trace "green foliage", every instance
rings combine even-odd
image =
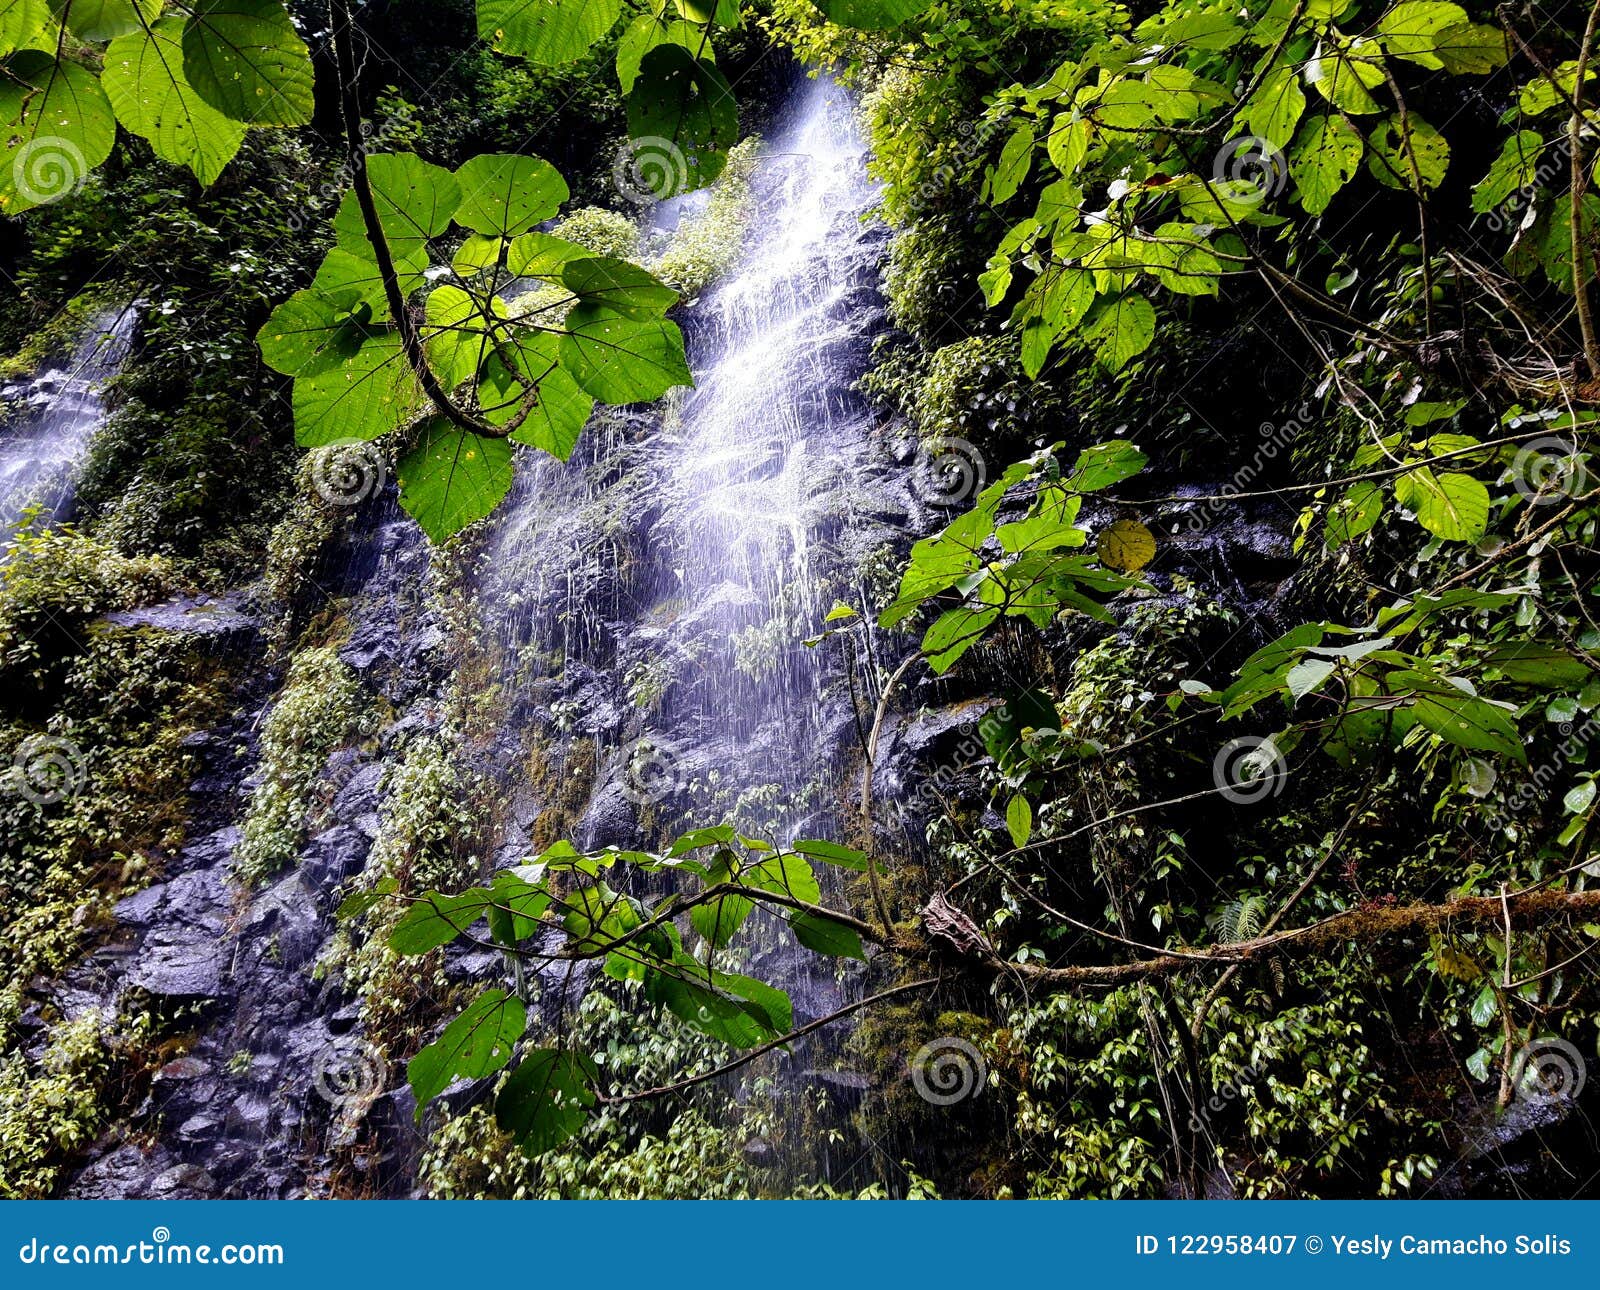
[[[428,404],[421,378],[428,372],[446,393],[462,388],[482,422],[470,428],[454,417],[429,420],[400,464],[402,503],[437,541],[490,513],[510,488],[513,464],[507,437],[566,458],[597,397],[615,403],[653,400],[675,384],[691,384],[678,327],[661,317],[678,297],[649,274],[613,259],[585,256],[577,246],[530,230],[555,212],[568,190],[553,168],[533,157],[475,157],[453,174],[409,154],[385,154],[367,162],[385,254],[395,257],[395,292],[408,295],[425,283],[429,244],[455,222],[474,234],[453,260],[452,280],[427,292],[421,331],[387,315],[385,271],[355,193],[348,195],[333,223],[339,239],[311,287],[295,294],[264,324],[259,337],[266,362],[295,380],[296,435],[307,447],[374,438],[409,426]],[[510,274],[544,282],[548,289],[514,305],[498,294]]]
[[[1013,466],[980,493],[975,507],[946,526],[940,533],[915,543],[896,598],[878,617],[881,627],[894,627],[926,605],[937,604],[944,610],[923,636],[922,653],[935,673],[946,673],[996,622],[1020,616],[1043,628],[1060,615],[1080,612],[1102,621],[1112,621],[1109,611],[1094,596],[1108,596],[1137,585],[1137,581],[1111,571],[1103,549],[1100,562],[1086,555],[1066,554],[1088,543],[1089,530],[1076,523],[1084,496],[1104,489],[1136,473],[1147,460],[1130,441],[1106,442],[1083,452],[1070,472],[1063,472],[1051,449]],[[1007,495],[1027,484],[1034,494],[1024,519],[1002,523],[998,517]]]
[[[664,252],[650,263],[651,272],[687,297],[696,297],[735,264],[743,252],[751,216],[750,176],[760,155],[760,140],[749,137],[730,151],[726,168],[711,190],[705,210],[681,224]]]
[[[644,998],[714,1040],[743,1050],[771,1044],[792,1029],[793,1013],[787,994],[755,978],[714,966],[718,951],[726,949],[759,905],[787,919],[800,946],[828,956],[863,957],[860,937],[845,919],[818,908],[821,895],[813,864],[859,870],[866,862],[860,852],[825,840],[802,840],[782,849],[724,825],[686,833],[662,853],[610,849],[586,855],[561,842],[527,864],[496,874],[492,885],[456,892],[426,891],[418,895],[388,933],[388,948],[404,957],[427,954],[462,935],[488,939],[507,953],[538,960],[543,952],[530,945],[547,926],[559,925],[569,936],[569,956],[602,960],[606,977],[641,988]],[[582,1128],[595,1101],[596,1066],[585,1054],[564,1047],[526,1049],[496,1095],[496,1121],[533,1156],[556,1147]],[[409,1063],[420,1118],[427,1103],[456,1078],[481,1079],[504,1068],[528,1021],[523,1003],[499,989],[482,993]],[[698,883],[648,905],[605,877],[613,870],[636,874],[669,873]],[[704,941],[703,955],[686,947],[681,916]]]
[[[110,546],[70,527],[58,529],[23,529],[15,535],[0,567],[0,673],[38,686],[61,666],[63,658],[77,652],[89,620],[108,612],[149,602],[175,589],[176,580],[171,564],[157,557],[126,557]]]
[[[361,730],[370,705],[356,676],[340,661],[335,644],[305,649],[295,656],[282,690],[261,730],[260,781],[252,797],[236,858],[236,868],[243,882],[255,883],[294,863],[313,807],[318,778],[330,754]]]
[[[0,1198],[33,1199],[50,1197],[71,1155],[89,1144],[110,1113],[105,1094],[114,1064],[113,1046],[117,1041],[100,1010],[89,1008],[52,1028],[47,1047],[37,1069],[31,1070],[21,1050],[12,1048],[0,1060]]]

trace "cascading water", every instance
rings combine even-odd
[[[904,466],[884,446],[880,416],[855,389],[887,324],[880,285],[888,231],[869,216],[877,196],[849,95],[826,79],[808,83],[768,142],[751,180],[750,231],[741,261],[681,317],[697,388],[657,409],[614,412],[595,419],[572,463],[550,463],[523,478],[488,549],[480,612],[503,664],[503,692],[511,701],[496,748],[507,800],[498,861],[509,864],[566,836],[582,847],[661,845],[682,829],[733,820],[746,833],[781,841],[845,834],[845,772],[860,744],[860,725],[841,648],[807,648],[835,599],[862,605],[866,571],[900,549],[916,499],[908,494]],[[789,992],[798,1021],[822,1016],[860,994],[859,965],[797,951],[786,929],[757,915],[740,938],[752,970]],[[838,1069],[836,1035],[824,1030],[796,1047],[787,1077],[818,1085],[817,1099],[846,1107],[860,1097],[864,1078]],[[564,972],[545,981],[547,1002],[583,987]],[[860,674],[854,684],[864,708],[871,680]],[[763,1141],[769,1169],[787,1164]],[[863,1155],[847,1148],[841,1176]]]
[[[592,435],[590,455],[564,471],[553,467],[529,479],[513,503],[494,550],[487,610],[510,664],[513,687],[545,698],[566,730],[593,735],[600,745],[599,780],[578,833],[585,846],[631,840],[630,814],[669,824],[736,816],[748,827],[786,834],[830,831],[835,790],[828,768],[854,721],[821,652],[804,648],[834,598],[852,598],[851,582],[866,554],[891,539],[894,502],[880,493],[892,464],[873,441],[874,419],[854,390],[883,317],[877,290],[883,230],[862,221],[876,197],[848,94],[824,79],[803,90],[789,122],[770,142],[754,177],[751,236],[740,266],[691,310],[684,323],[698,387],[654,420],[622,416]]]
[[[0,536],[9,535],[31,508],[45,521],[69,518],[80,465],[90,441],[108,415],[102,397],[105,384],[118,373],[129,351],[138,317],[137,306],[129,305],[104,311],[93,318],[77,344],[60,365],[51,365],[30,381],[5,386],[0,397],[17,408],[16,421],[0,434]]]

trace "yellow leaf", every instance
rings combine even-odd
[[[1156,542],[1150,530],[1140,522],[1122,518],[1101,532],[1097,540],[1097,551],[1101,562],[1110,568],[1124,572],[1134,572],[1148,564],[1156,555]]]

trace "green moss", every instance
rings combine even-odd
[[[337,645],[322,645],[300,651],[291,665],[285,684],[263,726],[258,774],[262,777],[251,799],[235,864],[240,879],[255,884],[295,861],[314,804],[314,785],[332,752],[366,730],[371,708],[357,676],[339,659]]]
[[[50,1196],[71,1158],[90,1142],[111,1113],[106,1092],[132,1037],[97,1009],[89,1009],[51,1029],[45,1054],[33,1070],[19,1051],[0,1056],[0,1199],[41,1198]]]
[[[727,168],[710,190],[704,212],[685,221],[676,231],[665,252],[649,266],[655,274],[689,298],[696,297],[737,263],[743,252],[752,214],[750,179],[760,155],[761,141],[752,135],[729,152]]]
[[[590,206],[574,211],[550,229],[552,234],[585,247],[596,255],[620,259],[632,259],[636,255],[640,233],[632,218],[603,208]]]

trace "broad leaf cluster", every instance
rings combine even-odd
[[[788,994],[759,979],[717,965],[758,908],[783,919],[799,946],[830,957],[866,957],[854,919],[823,908],[817,865],[860,872],[867,864],[864,854],[828,840],[802,840],[780,847],[723,825],[687,832],[661,853],[612,849],[585,854],[561,842],[526,864],[498,872],[489,884],[456,893],[428,892],[414,898],[389,935],[389,947],[401,955],[422,955],[463,937],[534,965],[597,959],[612,979],[638,983],[644,997],[716,1041],[745,1050],[777,1042],[795,1028]],[[420,1109],[456,1080],[479,1080],[517,1063],[499,1090],[495,1105],[497,1120],[532,1155],[548,1149],[575,1133],[598,1098],[598,1072],[587,1055],[559,1048],[520,1046],[528,1026],[527,1001],[498,987],[483,992],[411,1061],[408,1074]],[[628,894],[641,877],[671,877],[678,891],[653,900]],[[391,886],[347,900],[341,914],[359,915],[393,894]],[[551,932],[562,934],[560,950],[543,948]]]

